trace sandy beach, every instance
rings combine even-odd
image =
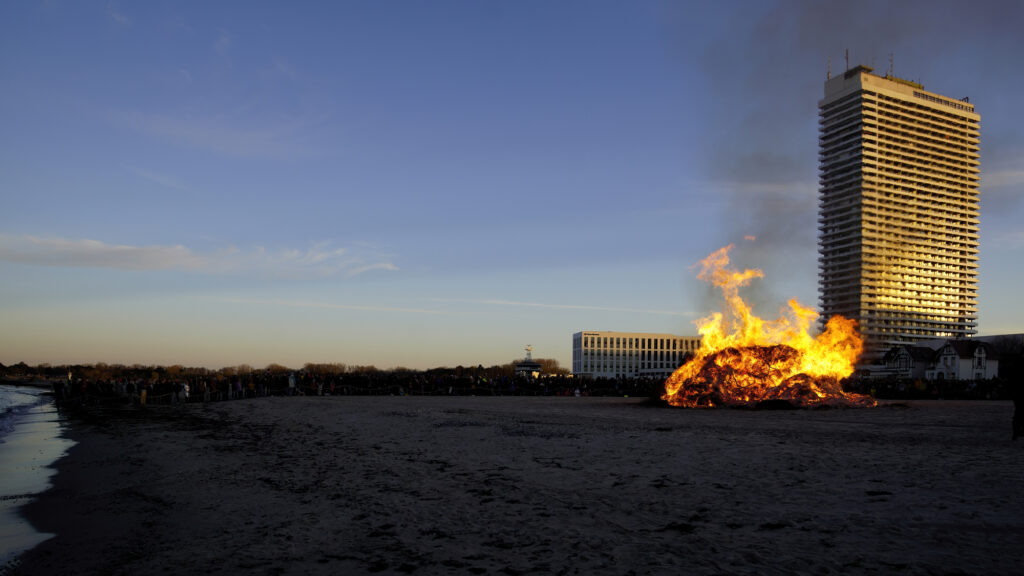
[[[20,574],[814,574],[1021,574],[1024,560],[1024,441],[1010,442],[1010,402],[924,401],[870,409],[783,411],[687,410],[653,407],[633,398],[276,397],[103,414],[75,425],[70,433],[78,442],[59,463],[53,488],[23,510],[38,530],[58,534],[25,555],[14,572]]]

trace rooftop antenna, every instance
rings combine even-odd
[[[849,69],[849,52],[848,47],[845,51],[845,58],[846,70],[848,73]]]
[[[830,55],[827,60],[827,80],[831,78],[831,60]]]
[[[894,53],[890,51],[890,63],[889,74],[890,76],[894,76]]]

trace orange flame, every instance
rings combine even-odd
[[[753,314],[749,305],[739,296],[739,289],[764,274],[758,269],[737,270],[729,267],[730,245],[716,251],[703,260],[698,277],[720,288],[725,300],[724,312],[717,312],[696,322],[702,339],[701,346],[692,359],[674,372],[665,383],[665,393],[662,398],[674,406],[692,407],[730,405],[750,405],[766,400],[783,400],[802,406],[824,404],[875,405],[870,397],[843,392],[840,381],[853,373],[855,362],[864,348],[854,321],[836,315],[827,322],[825,331],[813,338],[808,331],[819,315],[813,309],[802,306],[793,298],[777,320],[767,321]]]

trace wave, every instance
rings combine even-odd
[[[14,430],[18,417],[28,413],[52,400],[45,389],[37,387],[30,387],[10,385],[0,385],[0,442],[4,442],[5,437]]]

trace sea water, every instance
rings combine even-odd
[[[62,437],[63,422],[48,388],[43,386],[1,384],[0,389],[0,575],[19,554],[52,536],[37,531],[19,515],[19,508],[50,487],[50,478],[54,474],[53,463],[64,454],[73,443]]]

